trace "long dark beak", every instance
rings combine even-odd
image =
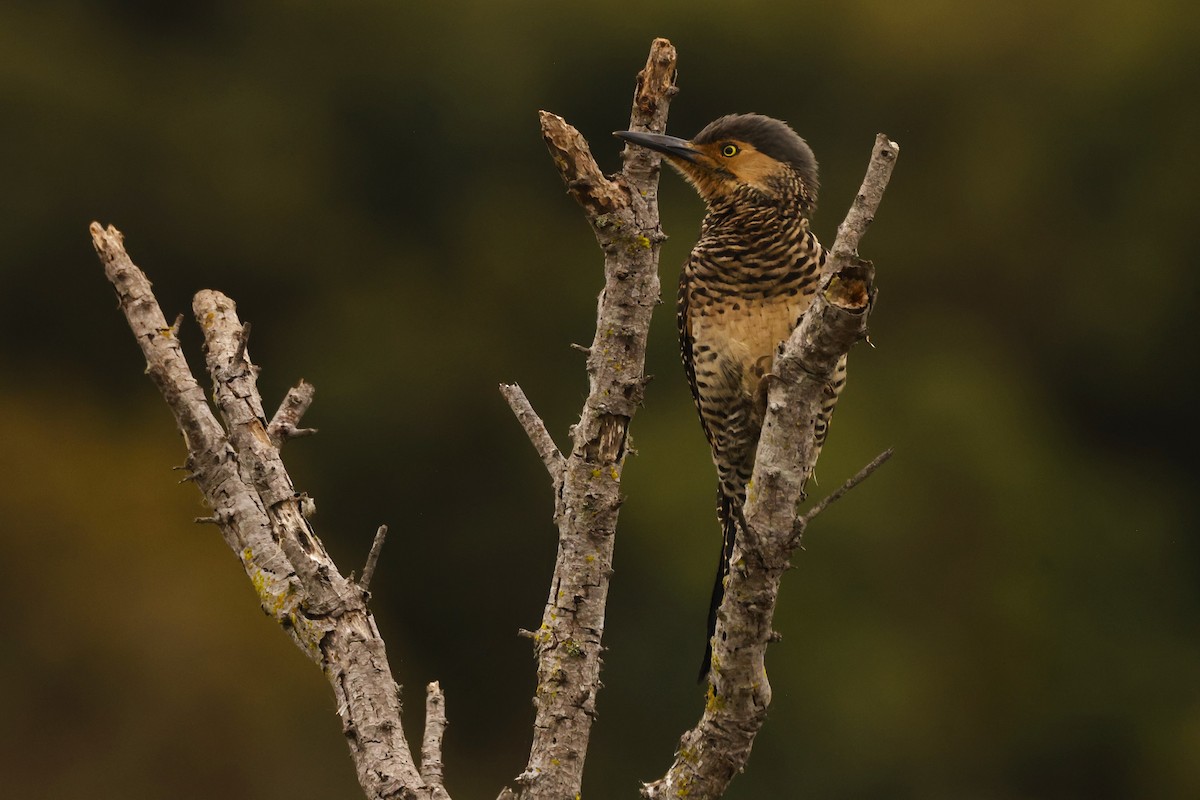
[[[696,160],[698,153],[687,140],[668,135],[633,131],[618,131],[613,134],[619,138],[640,146],[662,153],[670,157],[676,158],[691,162]]]

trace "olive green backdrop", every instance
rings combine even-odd
[[[344,570],[360,569],[377,524],[393,529],[375,583],[375,608],[417,735],[423,683],[440,679],[448,695],[447,781],[456,798],[492,797],[523,768],[532,716],[533,658],[517,629],[537,626],[555,550],[549,480],[495,387],[518,380],[562,443],[586,391],[581,356],[567,345],[590,340],[600,254],[542,148],[535,111],[559,112],[588,136],[604,169],[614,170],[635,77],[656,34],[678,46],[681,76],[669,130],[686,137],[720,114],[750,110],[788,119],[819,155],[824,190],[814,228],[828,243],[861,179],[876,131],[903,145],[893,183],[862,250],[880,269],[872,348],[858,347],[817,478],[825,493],[888,445],[895,459],[813,526],[784,585],[769,662],[775,703],[732,798],[1107,798],[1200,796],[1200,551],[1194,507],[1197,245],[1200,15],[1191,2],[784,2],[609,4],[514,2],[6,2],[0,7],[0,368],[0,780],[10,798],[353,798],[359,795],[325,680],[260,612],[252,589],[214,529],[190,523],[203,512],[194,486],[176,484],[184,450],[105,282],[86,230],[93,219],[119,226],[170,318],[201,288],[219,288],[239,301],[269,406],[302,376],[318,387],[308,421],[322,432],[284,450],[298,486],[317,498],[316,528]],[[605,642],[609,648],[584,795],[626,798],[668,766],[678,735],[702,710],[695,676],[719,535],[712,511],[713,473],[677,360],[670,306],[653,323],[646,405],[634,422]],[[677,176],[663,175],[663,277],[667,299],[703,211]],[[181,337],[198,365],[200,337],[189,319]]]

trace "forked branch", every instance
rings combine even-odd
[[[311,386],[301,383],[268,424],[256,383],[257,372],[247,354],[248,325],[239,322],[233,301],[218,292],[202,291],[194,299],[194,315],[204,333],[206,361],[222,423],[218,421],[187,364],[177,336],[178,325],[168,326],[146,278],[126,254],[121,232],[92,223],[91,234],[107,276],[117,292],[121,307],[147,362],[147,371],[172,411],[188,448],[187,468],[212,512],[211,517],[257,590],[262,607],[329,679],[361,785],[368,798],[412,798],[449,800],[440,782],[440,738],[445,722],[440,697],[431,703],[421,767],[416,765],[401,727],[399,689],[391,674],[382,640],[366,605],[366,591],[341,575],[306,518],[307,497],[296,491],[278,453],[288,427],[294,428],[311,399]]]
[[[571,196],[580,204],[605,255],[604,286],[599,299],[596,331],[587,359],[589,391],[566,456],[561,456],[518,386],[502,386],[502,391],[550,472],[555,485],[555,519],[559,529],[559,552],[541,625],[533,636],[538,662],[534,734],[528,766],[501,796],[551,800],[578,797],[600,681],[601,645],[629,423],[642,400],[645,384],[644,361],[651,314],[659,299],[658,254],[662,236],[657,209],[658,162],[639,148],[627,149],[623,169],[610,179],[601,173],[582,134],[556,115],[540,112],[543,138]],[[656,39],[638,79],[629,126],[632,130],[664,132],[669,102],[675,91],[675,50],[667,40]]]

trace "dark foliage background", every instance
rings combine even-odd
[[[423,683],[441,679],[449,697],[448,772],[455,797],[491,797],[521,769],[528,748],[534,664],[517,628],[536,626],[555,549],[548,480],[494,386],[518,379],[562,442],[585,393],[582,359],[567,344],[589,340],[600,277],[599,253],[542,149],[535,110],[559,112],[590,137],[603,167],[614,170],[634,79],[655,34],[678,45],[682,72],[670,129],[687,136],[721,113],[751,110],[789,119],[822,159],[823,197],[815,228],[829,242],[857,186],[877,130],[902,143],[899,169],[863,250],[881,269],[873,349],[859,348],[818,475],[826,492],[887,445],[898,451],[891,464],[814,526],[784,590],[769,667],[776,700],[749,767],[728,797],[1104,798],[1200,796],[1200,561],[1194,505],[1197,246],[1200,14],[1183,0],[1064,2],[655,3],[647,7],[535,3],[13,1],[0,5],[0,376],[0,598],[6,622],[0,653],[0,775],[7,796],[60,798],[357,797],[357,790],[324,679],[258,611],[252,589],[214,531],[189,522],[202,511],[194,487],[175,484],[184,451],[114,303],[86,234],[91,219],[119,226],[170,317],[200,288],[217,287],[238,299],[269,404],[301,376],[317,384],[316,437],[286,448],[297,485],[318,498],[317,528],[344,569],[359,569],[378,523],[393,527],[376,582],[376,606],[417,735]],[[711,508],[713,474],[676,359],[670,308],[662,308],[652,333],[647,404],[635,422],[609,619],[607,669],[585,791],[592,797],[633,796],[637,782],[658,776],[703,702],[694,679],[718,534]],[[665,175],[663,283],[670,288],[703,212],[687,186]],[[199,334],[190,324],[182,335],[198,365]]]

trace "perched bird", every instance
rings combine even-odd
[[[818,193],[818,167],[810,146],[784,122],[757,114],[721,116],[689,141],[668,135],[628,131],[615,133],[620,139],[659,152],[696,190],[708,206],[698,240],[682,270],[677,298],[677,322],[683,364],[718,473],[717,515],[723,530],[723,544],[708,617],[708,649],[699,676],[704,680],[712,661],[712,639],[738,527],[745,529],[743,509],[765,411],[766,383],[777,349],[798,324],[817,289],[826,253],[808,226]],[[824,405],[814,423],[818,450],[823,441],[837,396],[846,381],[844,358],[829,385]]]

